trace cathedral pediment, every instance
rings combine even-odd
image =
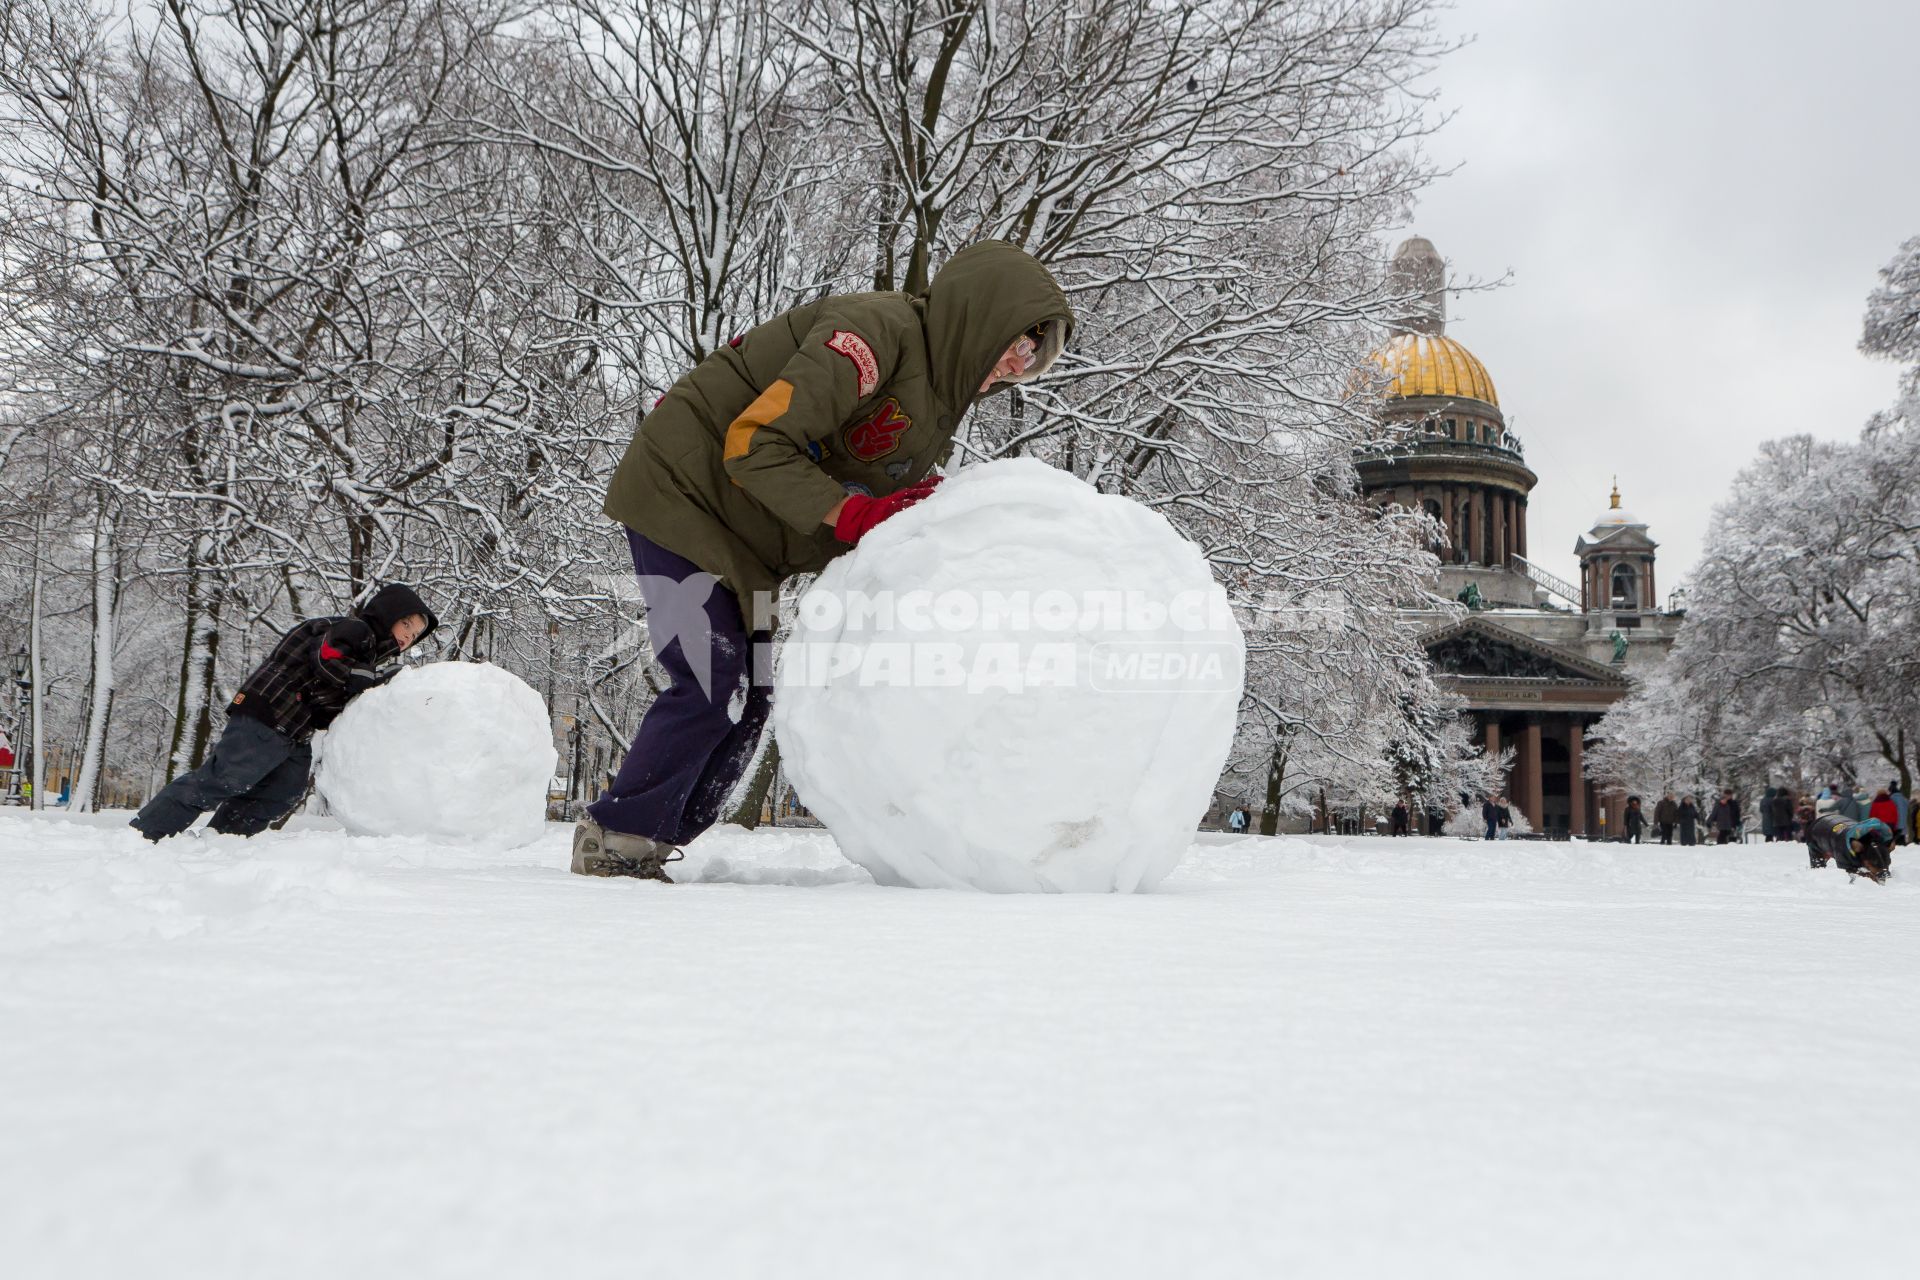
[[[1622,671],[1509,629],[1475,615],[1427,634],[1422,642],[1439,675],[1463,680],[1572,682],[1624,689],[1626,680]]]

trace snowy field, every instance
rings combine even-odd
[[[1908,1276],[1920,1271],[1920,1238],[1907,1215],[1920,1165],[1920,865],[1901,863],[1885,888],[1808,868],[1798,847],[1681,848],[1203,837],[1162,890],[1146,896],[1020,897],[878,889],[815,832],[714,833],[677,869],[704,882],[674,887],[567,875],[567,828],[505,856],[314,829],[144,846],[110,814],[91,824],[0,812],[0,1274],[8,1277],[571,1276]]]

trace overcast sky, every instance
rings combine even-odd
[[[1428,145],[1433,157],[1459,169],[1427,191],[1410,228],[1434,241],[1456,279],[1512,277],[1507,288],[1451,298],[1449,331],[1485,362],[1539,482],[1531,497],[1528,537],[1537,562],[1571,579],[1573,543],[1605,505],[1616,471],[1624,502],[1661,544],[1657,573],[1662,598],[1697,561],[1711,511],[1761,440],[1803,430],[1830,438],[1854,437],[1870,414],[1891,404],[1897,371],[1856,353],[1864,298],[1901,242],[1920,233],[1920,4],[1912,0],[1827,0],[1819,5],[1678,0],[1575,4],[1563,0],[1459,0],[1443,27],[1475,41],[1443,62],[1434,83],[1454,117]]]

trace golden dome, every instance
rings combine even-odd
[[[1485,365],[1459,342],[1440,334],[1403,333],[1395,335],[1385,347],[1373,353],[1371,359],[1392,378],[1385,395],[1392,399],[1427,396],[1473,398],[1498,407],[1497,393]]]

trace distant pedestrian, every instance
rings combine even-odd
[[[1684,846],[1696,845],[1696,830],[1701,814],[1692,795],[1685,796],[1677,809],[1676,815],[1680,833],[1680,843]]]
[[[1496,838],[1503,840],[1507,839],[1513,824],[1513,817],[1511,809],[1503,796],[1499,797],[1496,806]]]
[[[1646,821],[1639,797],[1631,795],[1628,799],[1624,819],[1624,843],[1641,843]]]
[[[1834,788],[1835,806],[1833,811],[1855,823],[1865,820],[1867,813],[1867,802],[1850,787],[1837,783]]]
[[[1235,833],[1243,833],[1247,830],[1248,820],[1246,811],[1242,807],[1237,807],[1231,811],[1228,821],[1229,830]]]
[[[1723,844],[1731,842],[1735,839],[1740,825],[1740,807],[1733,790],[1727,789],[1712,810],[1709,821],[1715,832],[1716,843]]]
[[[1779,841],[1789,841],[1795,838],[1795,807],[1793,791],[1786,787],[1780,787],[1775,790],[1771,806],[1772,827],[1773,831],[1770,838]]]
[[[1674,826],[1678,819],[1678,806],[1672,793],[1668,791],[1656,805],[1654,812],[1654,822],[1662,845],[1671,845]]]
[[[1498,838],[1499,816],[1499,810],[1494,797],[1484,797],[1481,808],[1481,815],[1485,831],[1484,838],[1490,841]]]
[[[1430,806],[1425,809],[1426,835],[1430,836],[1438,836],[1442,834],[1446,816],[1438,806]]]
[[[1912,805],[1897,780],[1890,784],[1889,790],[1896,807],[1899,822],[1895,829],[1896,843],[1904,845],[1912,838],[1910,824],[1912,817]]]
[[[1410,836],[1411,816],[1407,803],[1402,799],[1396,803],[1391,814],[1391,824],[1390,831],[1392,836]]]
[[[1900,816],[1899,809],[1887,789],[1881,789],[1874,797],[1869,808],[1869,817],[1885,824],[1891,833],[1900,830]]]
[[[1777,787],[1770,785],[1764,791],[1759,810],[1763,841],[1772,843],[1775,838],[1774,813],[1774,800],[1778,791]]]

